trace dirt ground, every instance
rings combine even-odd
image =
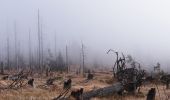
[[[46,81],[49,77],[41,76],[41,78],[36,77],[35,80],[35,86],[33,87],[31,87],[27,85],[21,88],[16,90],[14,89],[10,89],[0,90],[0,100],[50,100],[55,97],[59,95],[62,90],[64,80],[70,78],[73,80],[72,86],[72,90],[78,89],[82,87],[85,89],[85,92],[88,91],[108,86],[114,83],[114,81],[112,77],[112,74],[108,72],[102,72],[98,73],[95,73],[95,75],[94,79],[88,82],[85,82],[86,78],[80,75],[77,75],[73,73],[71,74],[63,74],[55,73],[53,77],[58,77],[58,80],[56,80],[53,86],[48,86],[44,85]],[[141,93],[135,95],[125,94],[125,95],[121,97],[117,95],[115,95],[108,97],[103,97],[93,98],[90,100],[146,100],[146,96],[149,89],[153,87],[157,88],[156,85],[152,84],[146,84],[146,85],[141,87]],[[158,88],[156,92],[156,100],[167,100],[166,97],[167,99],[170,95],[170,90],[166,90],[164,85],[158,85]],[[9,83],[10,85],[12,81],[6,80],[0,80],[0,87],[8,87]]]

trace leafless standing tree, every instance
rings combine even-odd
[[[10,48],[9,39],[8,28],[7,30],[7,67],[10,68]]]
[[[41,50],[41,59],[42,71],[44,70],[44,55],[43,42],[43,29],[42,31],[43,27],[42,22],[41,24],[41,30],[40,34],[41,38],[40,40]]]
[[[18,70],[19,70],[18,61],[18,50],[17,41],[18,43],[17,36],[17,29],[16,22],[14,22],[14,28],[15,40],[15,65],[17,69]]]
[[[31,49],[32,51],[31,44],[31,30],[29,28],[29,68],[32,69],[32,52]]]
[[[4,65],[2,61],[1,64],[1,74],[4,74]]]
[[[83,76],[85,72],[85,57],[84,48],[84,44],[82,42],[82,64]]]
[[[56,61],[57,57],[57,53],[56,44],[56,32],[55,34],[55,38],[54,36],[55,40],[55,45],[54,43],[55,47],[55,57],[54,57]]]
[[[80,66],[78,72],[80,74],[81,74],[82,66],[82,62],[81,64],[82,60],[82,56],[80,51],[80,59],[79,57],[80,61],[80,64],[79,62]]]
[[[40,21],[39,8],[38,11],[38,66],[40,70],[42,70],[41,67],[41,39],[40,26]]]
[[[66,44],[66,63],[67,73],[69,73],[69,72],[70,68],[69,70],[68,58],[68,49]]]

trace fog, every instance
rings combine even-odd
[[[129,54],[133,56],[137,61],[141,63],[146,67],[151,67],[160,61],[161,66],[165,69],[169,68],[170,55],[169,50],[170,52],[170,38],[169,40],[170,34],[170,1],[168,0],[161,1],[157,0],[90,0],[0,0],[0,40],[1,46],[0,51],[1,59],[5,60],[6,58],[7,38],[9,35],[10,55],[14,55],[15,49],[15,25],[16,23],[17,43],[19,49],[20,47],[20,52],[26,56],[23,57],[27,58],[28,53],[29,49],[28,46],[29,42],[29,29],[30,31],[32,52],[36,52],[38,45],[37,23],[38,9],[40,14],[40,20],[43,37],[43,47],[45,53],[49,48],[54,55],[55,51],[55,44],[56,46],[56,52],[62,52],[65,56],[65,48],[67,44],[68,50],[69,59],[78,62],[80,57],[81,47],[82,42],[85,47],[85,63],[94,63],[92,62],[97,61],[107,66],[112,66],[115,60],[116,56],[114,55],[107,55],[106,53],[110,48],[120,52],[122,52],[126,55]],[[55,36],[56,38],[56,44],[55,41]]]

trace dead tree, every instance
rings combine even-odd
[[[24,74],[23,70],[17,74],[12,76],[8,76],[8,80],[9,79],[13,81],[8,87],[8,88],[13,89],[11,88],[17,89],[23,87],[25,85],[24,82],[25,79],[28,79],[28,74]]]
[[[80,53],[80,57],[79,60],[80,58],[79,63],[80,61],[79,65],[80,65],[78,70],[78,74],[81,74],[82,72],[82,62],[81,64],[82,60],[81,51]]]
[[[10,47],[9,40],[9,36],[7,36],[7,64],[8,70],[11,66],[10,65]]]
[[[18,43],[17,37],[17,33],[16,22],[14,24],[14,28],[15,32],[14,30],[15,34],[15,66],[17,69],[17,71],[19,71],[18,60],[18,47],[17,43]]]
[[[44,59],[44,47],[43,34],[43,23],[41,21],[40,34],[40,38],[41,52],[41,60],[42,72],[45,70]]]
[[[107,53],[108,55],[110,51],[111,52],[111,51],[115,53],[116,55],[116,61],[113,68],[113,76],[116,77],[115,67],[117,66],[118,69],[119,65],[118,62],[119,64],[118,60],[118,56],[119,58],[118,52],[113,51],[115,50],[110,49],[110,50],[109,49]]]
[[[82,100],[90,100],[91,98],[101,96],[101,97],[106,96],[113,95],[113,93],[118,93],[116,94],[122,95],[124,90],[128,91],[129,92],[133,92],[138,88],[136,87],[140,87],[141,86],[143,81],[142,80],[142,79],[144,75],[144,71],[140,72],[139,71],[134,69],[135,68],[128,69],[128,68],[124,70],[122,70],[123,72],[121,73],[124,73],[120,75],[122,75],[122,81],[119,82],[107,87],[102,88],[95,90],[94,90],[84,93],[83,94]],[[133,80],[134,77],[132,76],[135,76],[136,81]],[[60,99],[63,100],[68,100],[66,99]],[[53,99],[56,100],[58,99]]]
[[[63,86],[63,90],[64,89],[70,88],[69,89],[71,88],[72,81],[73,80],[69,79],[65,81]]]
[[[39,10],[38,8],[38,17],[37,15],[38,19],[38,66],[40,70],[41,74],[42,72],[42,57],[43,59],[42,54],[42,50],[43,52],[42,47],[43,49],[42,44],[42,35],[41,28],[40,23],[41,25],[40,21],[40,17]]]
[[[70,68],[69,70],[68,58],[68,49],[66,44],[66,63],[67,73],[69,73],[69,72]]]
[[[57,42],[56,38],[56,34],[55,32],[54,40],[55,44],[54,42],[54,47],[55,51],[54,49],[55,53],[55,57],[54,57],[56,61],[57,59],[57,46],[56,48],[57,43],[55,42]]]
[[[10,77],[8,75],[3,77],[2,76],[2,80],[6,80]]]
[[[80,90],[73,91],[71,92],[71,96],[75,98],[75,100],[82,100],[83,98],[83,88],[78,89]]]
[[[123,84],[124,88],[124,90],[128,91],[129,92],[135,93],[135,92],[138,87],[140,91],[140,86],[141,86],[143,82],[143,78],[145,74],[145,72],[143,70],[139,69],[136,68],[135,62],[134,60],[132,65],[131,63],[131,68],[126,68],[126,60],[124,55],[122,52],[122,57],[119,57],[119,56],[118,52],[116,52],[114,50],[110,49],[107,53],[110,53],[108,52],[112,51],[117,54],[115,55],[117,56],[116,59],[116,61],[113,68],[113,73],[116,79]],[[114,70],[117,69],[116,71]]]
[[[53,82],[57,79],[55,78],[50,78],[46,81],[46,85],[54,85]]]
[[[146,100],[155,100],[156,90],[155,88],[152,88],[148,91],[147,98]]]
[[[28,85],[32,86],[33,88],[34,84],[34,79],[33,78],[28,81]]]
[[[66,100],[65,97],[68,93],[70,91],[71,87],[72,80],[70,79],[68,79],[68,80],[64,82],[63,90],[61,91],[60,95],[53,99],[54,100]],[[69,99],[68,98],[68,100],[69,100]]]
[[[112,85],[107,87],[102,88],[95,90],[93,90],[83,93],[82,98],[82,100],[89,100],[94,97],[98,97],[109,96],[115,94],[121,93],[123,90],[123,85],[120,83],[116,83]],[[64,98],[64,97],[59,99],[55,98],[52,100],[69,100],[69,98]]]
[[[32,54],[31,41],[31,30],[29,28],[29,43],[28,41],[29,45],[29,67],[31,71],[32,69]]]
[[[68,89],[63,89],[63,91],[61,91],[60,95],[53,99],[54,100],[70,100],[64,97],[68,94],[68,93],[70,89],[71,88],[66,88]]]
[[[154,71],[160,73],[160,65],[159,61],[155,67],[154,65]]]
[[[40,40],[40,28],[39,15],[39,9],[38,12],[38,65],[41,70],[41,62],[40,58],[41,60],[41,56],[40,47],[41,49]]]
[[[95,90],[90,91],[85,93],[83,93],[83,100],[89,100],[93,97],[98,97],[99,96],[100,97],[112,95],[115,93],[117,93],[115,94],[119,93],[123,91],[123,87],[121,83],[116,83],[111,86],[106,87]]]
[[[166,75],[163,75],[160,79],[161,82],[166,85],[166,89],[169,89],[170,79],[170,74]]]
[[[115,77],[119,76],[116,74],[123,70],[125,69],[125,57],[123,53],[122,52],[122,57],[119,57],[119,53],[118,52],[111,49],[109,50],[108,50],[107,54],[111,53],[109,52],[114,52],[116,55],[116,61],[113,67],[113,73],[114,77]],[[116,72],[116,70],[117,70],[117,71]]]
[[[24,59],[23,52],[21,52],[21,47],[20,43],[22,42],[18,41],[18,50],[17,48],[18,52],[17,50],[18,55],[17,53],[18,61],[18,69],[19,69],[21,69],[19,68],[24,69],[25,63]],[[20,70],[18,70],[18,71],[19,71]]]
[[[94,76],[90,71],[90,69],[87,76],[87,80],[92,80]]]
[[[83,74],[84,76],[85,70],[85,59],[84,46],[82,42],[82,68]]]
[[[48,67],[46,67],[46,76],[48,77],[49,76],[50,68]]]
[[[4,65],[2,61],[0,67],[1,65],[1,74],[4,75]]]

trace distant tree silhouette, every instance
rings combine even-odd
[[[56,59],[50,59],[49,57],[48,61],[49,60],[48,66],[49,65],[51,71],[64,71],[68,68],[66,68],[66,63],[65,65],[64,59],[60,51]],[[51,55],[51,53],[49,54]],[[51,57],[52,56],[50,56],[50,57]]]

